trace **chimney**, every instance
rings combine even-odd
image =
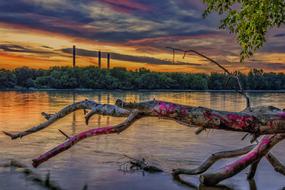
[[[110,69],[110,64],[111,54],[109,52],[107,55],[107,69]]]
[[[76,64],[76,47],[77,46],[73,45],[73,68],[75,68]]]
[[[101,51],[98,51],[98,66],[101,70]]]

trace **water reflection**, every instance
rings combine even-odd
[[[44,176],[50,170],[52,179],[65,189],[81,189],[84,185],[88,184],[89,189],[159,189],[190,189],[174,183],[169,174],[148,174],[143,177],[139,174],[127,175],[118,171],[118,160],[125,154],[135,157],[143,157],[160,164],[169,173],[173,168],[184,167],[188,168],[196,166],[210,154],[217,151],[228,150],[249,144],[240,140],[243,134],[218,131],[212,131],[196,136],[193,129],[182,126],[172,121],[144,118],[137,122],[125,132],[119,135],[102,136],[86,140],[60,155],[44,164],[36,171]],[[0,92],[0,130],[17,131],[26,129],[44,121],[40,113],[44,111],[48,113],[54,113],[68,104],[88,98],[98,102],[114,104],[117,98],[127,101],[142,101],[154,99],[158,99],[196,106],[201,106],[230,111],[241,111],[245,105],[245,100],[239,95],[235,93],[180,92],[112,92],[108,91],[88,92],[69,92],[65,91],[37,92],[14,92]],[[97,116],[92,119],[90,126],[86,126],[84,122],[83,111],[80,110],[64,118],[48,128],[40,132],[16,141],[11,141],[6,137],[0,134],[0,162],[4,162],[10,159],[17,159],[29,166],[33,158],[62,142],[64,139],[57,129],[61,129],[68,134],[74,134],[92,127],[111,125],[121,122],[124,118],[117,118],[102,116]],[[256,188],[260,190],[265,189],[279,189],[284,186],[284,177],[275,173],[269,164],[263,161],[260,165],[256,178]],[[252,105],[273,105],[281,108],[285,108],[284,94],[271,93],[251,94]],[[254,184],[249,185],[246,179],[246,174],[243,172],[237,176],[224,182],[223,185],[233,189],[252,189]],[[281,160],[285,163],[285,154],[281,147],[285,145],[282,143],[274,150]],[[185,178],[199,188],[197,177]],[[228,161],[222,161],[213,166],[215,170]],[[0,172],[0,184],[8,183],[1,176],[7,175]],[[13,189],[13,182],[6,186],[6,189]],[[29,186],[21,189],[36,189]]]

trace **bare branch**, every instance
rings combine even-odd
[[[87,124],[88,126],[90,118],[96,114],[103,115],[108,115],[114,117],[126,117],[131,113],[130,111],[119,107],[114,105],[104,104],[97,104],[96,106],[92,107],[92,109],[89,113],[85,115],[85,118],[86,126]]]
[[[247,177],[248,180],[252,180],[254,177],[256,173],[257,168],[260,162],[260,160],[259,160],[255,162],[251,165],[250,170]]]
[[[156,166],[150,165],[148,164],[144,158],[140,159],[138,159],[131,157],[127,155],[124,155],[125,157],[129,159],[129,161],[124,163],[123,165],[127,165],[127,164],[131,165],[128,167],[129,168],[129,171],[134,171],[138,170],[145,171],[151,173],[157,173],[162,172],[164,171],[160,168]],[[128,171],[128,169],[123,170],[126,171]],[[128,168],[126,167],[124,167],[126,168]]]
[[[39,131],[44,129],[54,123],[58,120],[77,110],[82,109],[89,109],[87,110],[97,109],[97,107],[103,107],[99,112],[99,113],[112,115],[112,114],[116,115],[122,113],[124,113],[126,117],[129,113],[129,111],[121,109],[116,106],[112,105],[107,105],[97,104],[96,102],[88,100],[83,100],[85,101],[77,102],[75,103],[67,106],[58,112],[54,114],[51,115],[48,120],[36,126],[31,128],[24,131],[13,134],[8,132],[3,131],[4,134],[11,137],[11,139],[15,139],[24,137],[25,136]],[[104,107],[106,107],[110,108],[105,110]],[[109,111],[113,111],[110,114]]]
[[[256,145],[250,145],[246,147],[245,147],[235,150],[218,152],[213,154],[198,167],[194,169],[177,169],[173,170],[173,175],[187,174],[188,175],[195,175],[203,173],[207,170],[216,162],[221,159],[236,157],[247,153],[253,149]]]
[[[63,143],[59,145],[47,152],[43,154],[37,158],[33,160],[33,167],[37,167],[42,163],[62,152],[69,149],[70,148],[80,141],[93,136],[102,135],[106,134],[119,133],[123,131],[129,127],[134,122],[138,119],[142,117],[142,115],[137,110],[133,110],[135,111],[132,111],[129,117],[123,122],[117,125],[100,128],[94,128],[80,133],[71,137]]]
[[[251,108],[250,101],[249,97],[248,96],[244,90],[241,84],[240,80],[238,76],[238,72],[234,73],[232,73],[227,69],[219,63],[211,58],[197,51],[192,49],[186,50],[181,49],[177,48],[169,47],[165,47],[168,49],[174,50],[173,51],[173,56],[175,52],[175,51],[184,52],[183,59],[186,57],[187,53],[191,52],[196,54],[202,57],[215,64],[231,77],[235,79],[237,79],[236,80],[238,84],[239,90],[236,91],[246,98],[246,103],[247,107],[245,108],[249,109]],[[174,61],[173,62],[174,64]]]
[[[70,136],[69,136],[64,132],[62,130],[58,129],[61,134],[67,138],[65,139],[70,139]]]
[[[49,113],[42,112],[41,115],[47,120],[48,120],[55,114],[47,114]]]
[[[25,136],[36,132],[46,128],[58,120],[75,111],[79,109],[93,109],[91,108],[98,104],[97,103],[93,101],[87,100],[83,100],[85,101],[78,102],[67,106],[61,110],[57,113],[52,115],[48,120],[42,123],[37,126],[31,128],[25,131],[13,134],[12,133],[4,132],[2,132],[6,135],[11,137],[11,139],[15,139],[24,137]]]
[[[264,136],[254,149],[252,150],[235,161],[225,166],[218,171],[214,173],[200,175],[200,182],[206,185],[215,185],[219,183],[221,181],[235,175],[247,167],[251,164],[256,162],[258,161],[270,151],[274,146],[285,138],[285,134],[279,134],[275,135],[268,135]]]
[[[266,157],[267,159],[273,167],[275,171],[280,173],[281,174],[285,175],[285,166],[271,153],[267,154]]]

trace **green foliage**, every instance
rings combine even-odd
[[[35,70],[31,69],[27,67],[23,67],[21,68],[17,68],[14,72],[16,77],[17,83],[19,86],[26,87],[33,87],[33,84],[32,79],[34,79],[35,74]]]
[[[78,88],[95,89],[120,89],[125,90],[150,89],[172,89],[195,90],[228,90],[237,89],[237,82],[233,79],[229,80],[228,85],[225,84],[229,77],[226,74],[216,73],[211,73],[210,75],[202,74],[180,73],[164,73],[152,72],[145,69],[141,69],[134,71],[128,71],[124,68],[115,68],[108,70],[95,67],[70,68],[66,67],[54,67],[47,70],[41,70],[31,69],[24,67],[12,71],[0,69],[0,89],[23,87],[28,88],[30,87],[44,89],[50,88],[61,89],[74,89]],[[254,69],[247,74],[247,75],[240,73],[239,74],[242,85],[247,89],[258,90],[285,90],[285,74],[281,73],[265,73],[261,70]]]
[[[13,88],[16,84],[16,77],[14,73],[8,70],[2,69],[0,69],[0,88]]]
[[[202,1],[208,5],[203,15],[204,17],[209,15],[212,12],[216,12],[221,15],[224,15],[225,18],[221,20],[221,28],[226,29],[235,34],[239,43],[241,47],[241,62],[246,58],[250,56],[259,48],[263,45],[266,40],[265,35],[269,29],[274,27],[278,27],[285,22],[285,0],[204,0]]]

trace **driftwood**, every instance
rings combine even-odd
[[[9,169],[14,170],[15,173],[21,174],[25,176],[25,180],[29,181],[45,189],[54,190],[62,190],[62,188],[60,186],[50,179],[50,173],[48,172],[44,178],[40,175],[36,173],[24,164],[19,162],[20,161],[12,160],[10,162],[0,165],[0,168],[11,168]]]
[[[181,124],[191,127],[200,126],[197,130],[204,129],[212,129],[234,131],[246,132],[254,136],[254,138],[264,135],[259,143],[238,150],[213,154],[210,158],[197,169],[190,170],[180,169],[174,170],[175,175],[185,174],[194,175],[203,173],[216,161],[223,158],[236,157],[242,155],[239,159],[221,169],[217,173],[201,175],[200,179],[203,184],[210,185],[214,185],[227,178],[231,177],[247,167],[256,163],[265,156],[271,161],[277,171],[283,171],[284,167],[281,163],[268,154],[272,147],[285,138],[285,111],[271,106],[254,107],[250,110],[246,109],[240,112],[231,112],[214,110],[202,107],[194,107],[156,100],[136,103],[130,103],[119,100],[116,101],[116,105],[101,104],[88,100],[75,103],[64,108],[57,113],[53,114],[48,120],[41,124],[25,131],[13,134],[7,132],[3,132],[13,139],[24,137],[44,129],[59,119],[76,110],[81,109],[91,110],[86,116],[86,124],[94,114],[109,115],[119,117],[127,117],[127,119],[118,125],[91,129],[70,137],[63,132],[68,140],[33,160],[33,166],[37,167],[44,162],[62,152],[70,148],[77,143],[82,140],[89,137],[100,135],[116,133],[120,133],[130,127],[134,122],[143,117],[156,117],[174,120]]]
[[[235,175],[246,168],[250,166],[250,172],[247,178],[252,179],[258,166],[259,162],[263,157],[267,158],[277,172],[285,174],[285,167],[269,152],[274,146],[285,138],[285,111],[281,109],[271,106],[265,106],[251,107],[249,98],[242,88],[237,74],[233,74],[213,60],[201,54],[201,55],[217,65],[232,77],[237,80],[239,88],[238,92],[246,98],[247,106],[242,112],[232,112],[216,110],[203,107],[196,107],[157,100],[136,103],[128,102],[118,99],[114,105],[104,104],[99,104],[90,100],[86,100],[69,105],[58,112],[54,114],[41,113],[47,120],[39,125],[18,133],[3,132],[12,139],[22,138],[44,129],[58,120],[75,111],[80,109],[84,110],[86,122],[87,125],[94,114],[118,117],[127,117],[127,119],[118,125],[89,129],[71,137],[60,130],[60,133],[67,137],[66,141],[43,154],[33,160],[33,166],[36,167],[60,153],[70,148],[80,141],[93,136],[120,133],[130,127],[134,122],[143,117],[158,117],[164,119],[174,120],[183,125],[190,127],[198,127],[196,135],[207,129],[225,130],[239,132],[245,132],[253,137],[251,142],[257,141],[258,137],[262,136],[261,140],[253,145],[236,150],[216,153],[209,157],[200,167],[193,169],[174,169],[173,173],[175,177],[181,174],[193,175],[202,174],[199,179],[203,185],[215,185],[224,180]],[[204,174],[217,160],[232,157],[240,157],[231,163],[225,166],[215,173],[208,173]],[[175,49],[172,51],[183,51],[185,56],[189,52],[193,52],[199,55],[199,52],[192,50],[183,50]],[[90,111],[87,114],[86,110]]]
[[[144,159],[146,158],[138,159],[134,158],[126,155],[123,156],[129,160],[121,164],[121,168],[119,169],[125,172],[129,172],[140,171],[151,173],[158,173],[163,172],[163,170],[157,166],[151,165]]]

